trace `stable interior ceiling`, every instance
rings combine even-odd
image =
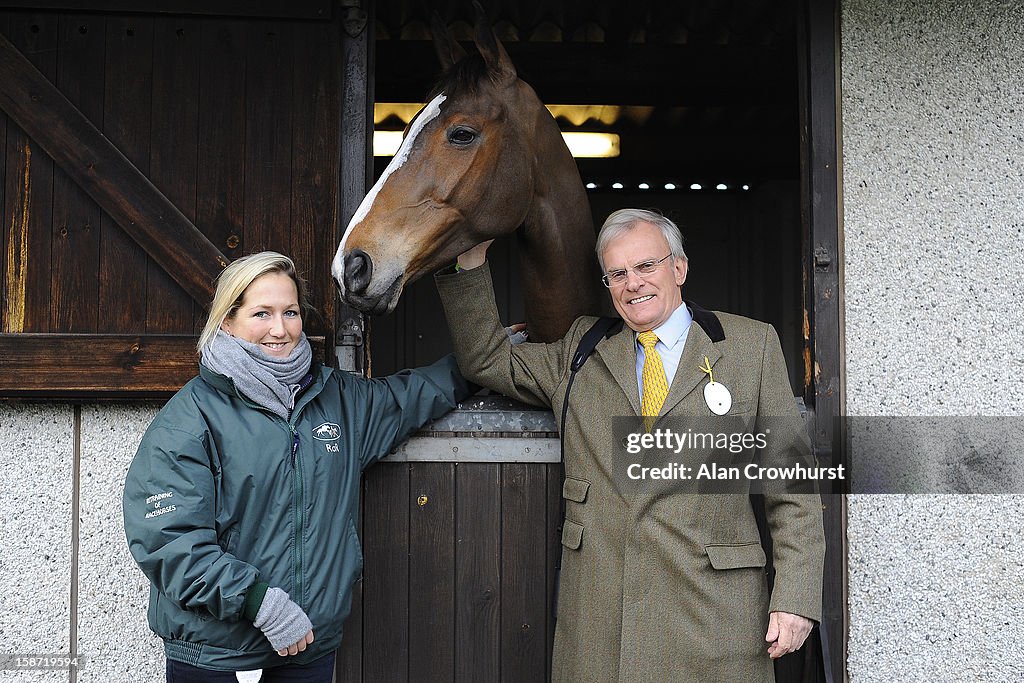
[[[610,131],[621,135],[621,155],[615,159],[578,159],[583,180],[604,189],[619,181],[629,190],[644,181],[657,191],[667,182],[684,189],[696,183],[707,189],[725,183],[730,189],[775,180],[796,180],[799,176],[799,128],[796,13],[794,3],[749,0],[718,2],[580,1],[544,2],[487,2],[487,15],[522,76],[548,105],[592,105],[592,116],[557,116],[562,131]],[[431,13],[437,11],[455,38],[470,46],[474,13],[470,2],[427,2],[420,0],[382,0],[376,3],[376,102],[420,102],[440,72],[430,39]]]

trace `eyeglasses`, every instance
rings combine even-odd
[[[609,288],[625,284],[628,278],[628,273],[632,271],[642,278],[653,274],[664,261],[670,258],[672,255],[671,253],[660,259],[644,261],[636,264],[631,268],[613,270],[606,273],[601,278],[604,285]]]

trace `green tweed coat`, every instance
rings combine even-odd
[[[566,513],[562,538],[562,569],[551,679],[557,683],[640,682],[771,682],[775,679],[765,640],[769,611],[790,612],[820,621],[824,546],[820,497],[816,494],[766,494],[766,515],[773,540],[776,577],[770,596],[764,571],[766,562],[748,495],[681,493],[670,488],[654,493],[629,492],[623,486],[623,463],[612,454],[612,417],[640,415],[634,333],[626,326],[620,333],[602,341],[575,378],[565,429]],[[594,318],[577,319],[562,341],[510,346],[498,317],[487,264],[477,269],[436,277],[462,372],[468,379],[522,401],[551,407],[557,416],[561,413],[571,356]],[[707,355],[717,380],[732,391],[732,411],[752,423],[762,416],[798,416],[778,338],[771,325],[728,314],[718,314],[726,337],[715,344],[698,324],[691,325],[680,362],[661,415],[712,418],[701,391],[708,377],[698,369]],[[792,438],[809,453],[806,435],[794,431]]]

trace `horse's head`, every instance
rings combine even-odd
[[[405,285],[447,264],[469,248],[485,240],[513,231],[522,223],[530,206],[533,189],[531,132],[539,112],[548,115],[530,87],[520,80],[507,54],[478,9],[475,42],[479,53],[467,56],[439,22],[435,19],[435,45],[446,71],[429,102],[408,125],[401,147],[356,211],[346,229],[331,267],[343,300],[364,312],[379,314],[393,311]]]

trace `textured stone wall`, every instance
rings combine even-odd
[[[69,651],[72,591],[74,424],[73,409],[68,405],[51,404],[47,405],[0,405],[0,515],[2,534],[0,556],[0,653],[67,655]],[[68,672],[50,671],[0,671],[0,682],[67,682]]]
[[[0,553],[0,654],[72,655],[72,639],[84,661],[75,679],[80,682],[162,681],[164,660],[161,643],[147,627],[148,582],[128,554],[122,523],[121,494],[127,468],[144,431],[156,413],[155,406],[88,405],[80,407],[58,404],[0,404],[0,513],[3,549]],[[0,671],[0,683],[68,682],[68,671]]]
[[[103,683],[113,681],[163,681],[164,661],[162,642],[149,630],[146,618],[149,583],[130,555],[125,538],[121,502],[125,476],[143,434],[158,411],[155,407],[86,405],[81,408],[81,449],[78,608],[78,651],[90,658],[79,674],[77,683]]]
[[[1021,293],[1024,199],[1024,8],[1019,2],[883,2],[879,0],[847,0],[842,3],[842,87],[847,403],[851,415],[1021,415],[1024,411],[1024,343],[1024,297]],[[853,496],[849,502],[850,675],[852,681],[1024,681],[1024,581],[1024,500],[1019,496],[930,495],[926,496]]]

